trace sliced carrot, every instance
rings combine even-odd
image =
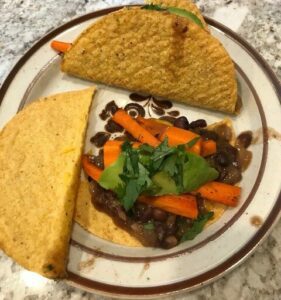
[[[104,153],[104,164],[105,168],[112,164],[112,163],[116,161],[121,152],[121,146],[123,143],[123,141],[112,141],[110,140],[106,142],[103,149]]]
[[[168,126],[167,124],[162,123],[157,120],[150,118],[151,119],[146,119],[140,116],[139,115],[136,119],[137,122],[144,128],[148,131],[154,136],[161,135],[163,132]]]
[[[64,53],[68,50],[69,50],[72,44],[70,43],[63,42],[55,40],[54,39],[51,43],[51,47],[55,50],[59,52]]]
[[[99,168],[90,162],[87,155],[83,155],[82,158],[82,166],[86,174],[96,181],[98,181],[100,177],[103,170]]]
[[[177,215],[183,216],[189,218],[196,219],[198,215],[198,211],[196,197],[192,195],[186,194],[182,194],[184,195],[174,195],[152,196],[139,196],[138,201],[146,203],[151,205],[152,206],[160,208],[165,211],[173,213]]]
[[[199,194],[204,198],[208,200],[221,203],[226,205],[234,207],[237,206],[239,198],[241,194],[241,189],[240,187],[227,184],[219,182],[209,182],[201,187],[196,191],[192,194]]]
[[[142,143],[146,143],[154,147],[158,146],[161,142],[156,138],[148,131],[144,128],[136,121],[123,110],[119,109],[112,117],[113,121],[114,121],[120,125],[130,133],[131,135]]]
[[[123,141],[113,140],[108,140],[105,144],[103,149],[104,153],[104,164],[105,168],[112,164],[112,163],[116,161],[121,152],[121,147],[124,142]],[[138,142],[134,142],[132,146],[134,147],[132,148],[137,148],[142,144]]]
[[[217,147],[215,146],[217,146],[215,141],[211,140],[202,140],[201,143],[201,156],[205,157],[213,154],[216,153],[217,149]]]
[[[193,140],[195,138],[200,136],[190,131],[175,127],[167,127],[159,137],[159,138],[162,142],[167,136],[168,140],[168,144],[171,146],[177,146],[181,144],[185,144]],[[187,150],[197,154],[200,155],[201,149],[201,140],[198,140],[194,146]]]

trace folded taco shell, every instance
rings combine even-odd
[[[88,116],[88,112],[91,104],[94,88],[81,91],[76,91],[59,94],[41,99],[31,104],[17,114],[4,128],[0,133],[0,248],[25,268],[50,278],[64,277],[66,273],[66,267],[75,199],[80,175],[80,162]]]
[[[219,41],[202,28],[189,19],[165,12],[148,10],[137,7],[125,8],[101,18],[82,33],[74,42],[71,48],[65,53],[61,67],[62,71],[82,78],[135,91],[151,94],[192,105],[234,114],[237,100],[237,87],[233,62]]]

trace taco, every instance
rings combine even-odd
[[[78,193],[75,217],[75,221],[91,233],[103,239],[126,246],[138,247],[143,246],[151,247],[172,248],[185,241],[194,239],[207,225],[217,221],[228,207],[234,207],[238,205],[241,188],[235,185],[242,179],[241,163],[238,149],[234,145],[235,137],[231,122],[227,119],[206,127],[206,123],[198,120],[191,124],[190,129],[182,128],[183,123],[177,123],[173,124],[154,119],[146,119],[140,116],[134,119],[120,108],[111,119],[121,126],[131,134],[131,142],[127,141],[128,135],[114,136],[104,144],[102,152],[97,156],[90,154],[83,155],[82,164],[89,183],[82,179]]]
[[[91,88],[85,90],[63,93],[39,99],[39,101],[33,102],[15,116],[3,129],[0,134],[0,248],[8,255],[25,268],[50,278],[64,277],[66,273],[66,268],[73,213],[80,172],[80,162],[89,111],[95,89]]]
[[[175,0],[170,3],[179,7],[162,6],[153,4],[142,7],[128,7],[104,16],[84,31],[73,43],[64,54],[61,66],[62,71],[74,76],[131,90],[150,94],[178,101],[186,104],[229,113],[235,113],[237,98],[237,88],[234,65],[228,54],[219,41],[206,30],[206,25],[198,10],[193,7],[192,12],[184,10],[178,7],[191,8],[190,2],[177,1]],[[165,6],[169,1],[163,1]]]

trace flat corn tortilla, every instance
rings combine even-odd
[[[95,208],[91,200],[91,195],[88,182],[81,180],[77,194],[76,205],[74,216],[74,220],[87,231],[98,237],[111,242],[125,246],[132,247],[143,247],[143,245],[134,237],[125,230],[117,226],[109,215]],[[213,218],[207,222],[206,227],[218,221],[224,213],[227,208],[224,204],[204,200],[205,207],[208,211],[212,211],[214,214]],[[234,146],[235,134],[231,119],[226,118],[218,122],[212,124],[207,127],[207,129],[217,131],[215,130],[222,126],[226,126],[230,129],[232,136],[230,143]]]
[[[61,66],[62,71],[75,76],[86,79],[124,88],[130,90],[146,93],[178,101],[187,104],[234,114],[237,100],[237,86],[233,62],[219,41],[193,22],[185,18],[164,12],[154,11],[133,7],[135,8],[125,8],[101,18],[82,33],[64,55]]]
[[[85,229],[96,236],[103,239],[117,244],[124,245],[130,247],[141,247],[142,245],[140,242],[123,229],[115,225],[115,224],[111,217],[105,213],[98,210],[94,206],[91,201],[91,195],[89,189],[89,184],[85,181],[81,181],[79,187],[76,201],[76,205],[74,217],[74,220]]]
[[[74,206],[80,172],[80,162],[89,110],[95,89],[91,88],[81,91],[76,91],[59,94],[41,99],[31,104],[15,116],[4,128],[0,134],[0,248],[26,269],[33,271],[50,278],[64,277],[66,273],[66,267]]]

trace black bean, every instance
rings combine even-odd
[[[217,133],[216,132],[204,129],[201,129],[198,131],[199,135],[200,135],[204,138],[209,140],[210,139],[216,141],[220,138],[219,137]]]
[[[221,175],[220,181],[224,183],[231,184],[235,184],[239,182],[242,178],[241,172],[240,169],[232,165],[231,165],[224,169],[224,170]]]
[[[170,214],[167,219],[166,222],[166,235],[170,235],[175,233],[177,228],[176,223],[176,215]]]
[[[199,128],[203,128],[207,126],[207,124],[205,120],[203,119],[199,119],[195,121],[194,121],[189,124],[189,128],[192,129]]]
[[[100,155],[100,152],[99,155],[93,155],[89,156],[89,161],[97,166],[97,167],[102,168],[104,167],[104,164],[103,155]]]
[[[174,121],[174,126],[179,128],[186,129],[186,130],[189,129],[189,123],[187,118],[183,116],[178,118]]]
[[[228,126],[224,124],[223,124],[219,126],[215,129],[216,132],[219,136],[227,141],[230,141],[232,138],[233,134],[232,129]]]
[[[232,163],[236,161],[238,161],[238,152],[237,148],[236,148],[232,146],[228,143],[220,140],[221,141],[217,143],[217,151],[220,152],[224,152],[228,157],[230,163]]]
[[[135,206],[134,212],[136,219],[144,223],[150,220],[152,216],[152,210],[151,206],[141,203],[137,203]]]
[[[168,236],[163,240],[162,245],[165,249],[169,249],[175,247],[178,243],[178,242],[177,238],[173,235],[170,235]]]
[[[168,228],[170,228],[174,226],[175,226],[176,220],[176,215],[172,214],[169,214],[168,219],[167,217],[166,224]]]
[[[166,232],[166,228],[165,224],[159,223],[157,224],[156,225],[155,229],[157,236],[158,240],[161,241],[162,241],[164,237]]]
[[[223,152],[218,152],[215,157],[215,159],[216,163],[223,167],[225,167],[229,165],[230,163],[229,155],[227,153]]]
[[[246,131],[239,134],[239,135],[236,140],[236,147],[240,148],[244,147],[242,148],[248,148],[250,145],[252,141],[253,135],[254,134],[250,131]]]
[[[153,208],[152,212],[152,216],[154,220],[158,221],[162,221],[162,222],[166,220],[167,218],[167,213],[164,211],[158,208]]]

